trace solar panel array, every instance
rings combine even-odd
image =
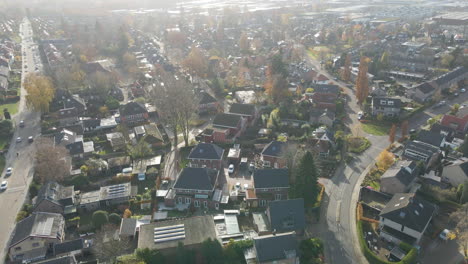
[[[120,185],[115,185],[108,187],[107,194],[108,194],[108,198],[117,197],[115,196],[120,196],[125,193],[127,189],[127,185],[125,184],[118,184]]]
[[[168,226],[156,228],[154,228],[154,241],[155,243],[159,243],[177,240],[184,239],[185,237],[185,229],[184,224],[180,224],[178,225]]]

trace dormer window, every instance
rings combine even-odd
[[[380,100],[380,104],[382,105],[386,105],[387,102],[384,100]]]
[[[394,101],[388,101],[388,104],[389,106],[394,105]]]

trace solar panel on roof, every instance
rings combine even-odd
[[[172,233],[182,231],[183,231],[186,229],[183,227],[180,228],[167,230],[163,230],[155,231],[154,233],[155,237],[156,235],[160,235],[168,233]]]
[[[177,225],[167,226],[154,228],[154,230],[155,232],[161,230],[166,230],[179,228],[184,227],[184,224],[181,224]]]
[[[171,241],[183,239],[185,239],[185,235],[180,235],[182,236],[173,237],[158,239],[154,239],[155,244],[156,243],[159,243]]]
[[[182,231],[178,232],[174,232],[165,234],[155,235],[154,234],[154,239],[158,239],[163,238],[172,237],[176,236],[185,235],[185,231]]]

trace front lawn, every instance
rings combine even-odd
[[[370,123],[363,123],[362,125],[363,131],[369,134],[375,135],[378,136],[382,136],[387,135],[389,130],[390,130],[390,125],[384,123],[380,124]]]
[[[7,108],[9,112],[11,116],[12,116],[18,112],[19,101],[17,102],[8,104],[4,104],[0,105],[0,108],[3,112],[3,109]]]
[[[3,155],[0,155],[0,173],[2,173],[4,169],[6,163],[5,158]]]

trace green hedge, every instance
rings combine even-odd
[[[362,221],[357,221],[357,229],[359,242],[362,251],[367,260],[371,264],[411,264],[416,263],[417,255],[417,249],[408,244],[404,243],[400,243],[399,247],[404,251],[407,252],[406,256],[399,262],[391,262],[381,259],[376,255],[368,248],[363,235]]]

